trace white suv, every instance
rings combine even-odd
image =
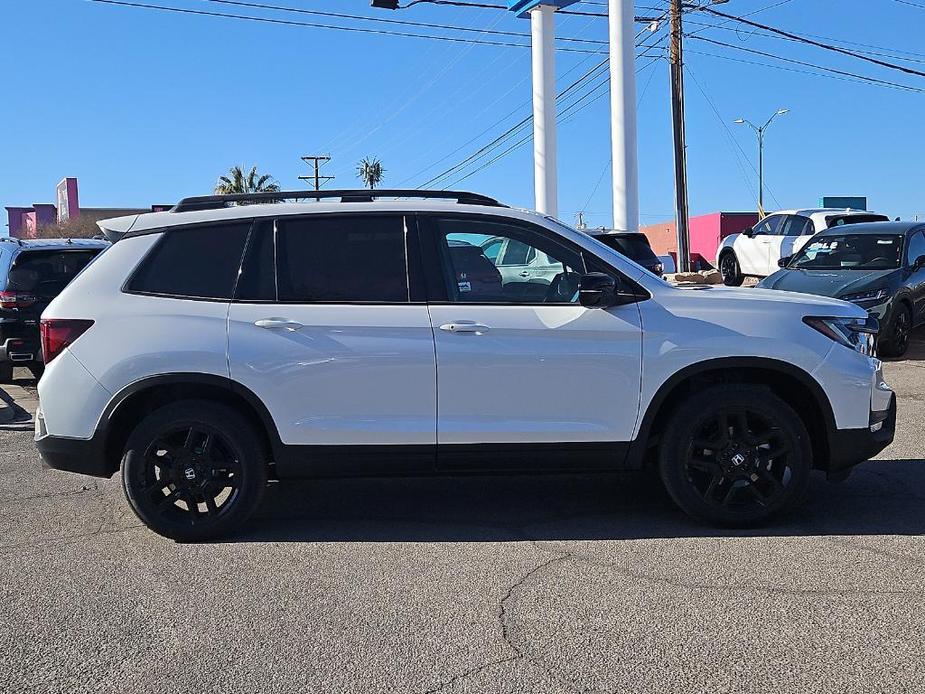
[[[849,224],[882,221],[890,221],[887,216],[862,210],[820,208],[816,209],[789,210],[773,213],[758,222],[755,226],[737,234],[731,234],[723,239],[717,251],[717,263],[725,284],[729,286],[740,286],[746,276],[765,277],[778,271],[781,259],[788,258],[801,249],[815,234],[832,227]]]
[[[305,193],[187,198],[172,210],[100,222],[110,236],[122,237],[50,305],[41,319],[47,368],[39,386],[36,446],[53,468],[106,477],[120,471],[131,508],[154,531],[179,540],[198,540],[229,532],[252,513],[269,478],[452,473],[626,470],[655,465],[676,504],[694,517],[732,526],[758,523],[800,500],[813,467],[836,477],[885,448],[893,438],[896,402],[871,351],[877,322],[853,304],[816,296],[727,288],[677,289],[587,235],[552,219],[469,193],[400,191]],[[498,238],[517,241],[559,267],[540,294],[517,285],[538,279],[502,273],[483,252],[484,242]],[[277,202],[304,197],[322,198],[314,203]],[[379,197],[426,198],[386,201]]]

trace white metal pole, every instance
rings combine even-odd
[[[533,96],[534,133],[535,195],[535,205],[538,212],[554,216],[558,215],[557,194],[557,156],[554,21],[555,6],[541,5],[531,11]]]
[[[634,9],[632,0],[609,0],[609,41],[611,92],[611,121],[613,200],[613,219],[614,229],[632,231],[639,230],[639,212],[635,58],[634,45]]]

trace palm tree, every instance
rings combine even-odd
[[[357,175],[369,189],[375,189],[381,182],[384,176],[385,170],[377,157],[366,157],[360,161],[357,167]]]
[[[267,192],[280,192],[280,185],[268,174],[258,175],[256,165],[250,169],[249,173],[246,174],[241,166],[233,166],[227,175],[220,176],[215,187],[215,194],[237,194]]]

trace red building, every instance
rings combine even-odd
[[[758,222],[758,212],[717,212],[689,218],[690,246],[693,268],[698,266],[697,259],[701,259],[715,267],[717,249],[722,239],[731,234],[740,232],[744,229],[752,226]],[[646,226],[640,229],[647,237],[656,255],[670,255],[677,258],[677,248],[676,225],[674,221],[670,221]]]

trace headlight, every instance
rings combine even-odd
[[[874,305],[881,302],[889,297],[889,291],[884,288],[882,289],[845,295],[838,298],[842,300],[864,305]]]
[[[875,352],[876,337],[879,330],[879,322],[874,317],[860,318],[834,317],[804,317],[803,321],[808,325],[824,335],[837,342],[864,355],[873,356]]]

